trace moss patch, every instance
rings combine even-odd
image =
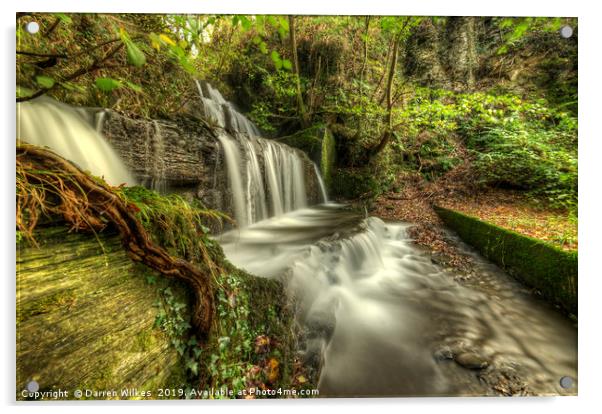
[[[552,245],[491,224],[455,211],[435,206],[435,210],[445,224],[457,232],[463,240],[472,245],[486,257],[502,267],[528,285],[537,289],[549,301],[560,306],[568,312],[577,316],[578,252],[564,251]]]
[[[330,190],[332,183],[332,175],[336,160],[336,144],[335,139],[332,133],[328,128],[324,128],[324,132],[322,141],[320,167],[322,175],[326,188]]]

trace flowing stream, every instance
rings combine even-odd
[[[320,369],[319,386],[322,396],[422,396],[493,395],[495,389],[540,395],[573,394],[577,387],[565,391],[558,383],[562,376],[577,377],[577,330],[570,321],[546,304],[534,297],[516,281],[457,241],[476,261],[476,277],[466,282],[455,281],[455,273],[432,263],[431,256],[412,243],[405,232],[410,224],[385,222],[373,217],[365,219],[336,204],[324,205],[302,209],[223,234],[219,239],[229,260],[252,273],[270,278],[286,277],[289,294],[296,304],[299,322],[304,332],[303,351],[306,363]],[[451,358],[451,354],[478,355],[479,363],[484,361],[490,366],[483,370],[472,370],[461,366]]]

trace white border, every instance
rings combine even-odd
[[[602,198],[600,192],[602,177],[600,173],[601,147],[601,80],[600,47],[602,15],[596,8],[595,1],[559,0],[538,1],[516,0],[473,1],[463,0],[425,0],[421,1],[379,0],[343,1],[305,0],[294,2],[283,0],[199,0],[187,2],[172,0],[155,4],[150,1],[101,0],[94,2],[75,0],[56,0],[46,2],[22,0],[15,4],[1,3],[3,61],[0,65],[4,87],[0,111],[2,122],[0,170],[3,196],[0,206],[0,226],[2,262],[5,271],[1,273],[2,281],[2,355],[0,386],[3,401],[10,411],[40,409],[48,413],[125,411],[135,409],[163,413],[168,410],[203,412],[222,411],[264,412],[273,409],[283,412],[312,412],[316,410],[339,410],[364,412],[373,406],[378,411],[412,412],[425,410],[446,413],[475,411],[493,413],[536,411],[567,413],[587,412],[598,402],[596,396],[602,393],[600,376],[602,347],[600,331],[600,306],[602,289],[599,259],[602,255],[600,214]],[[14,311],[14,207],[14,153],[15,123],[14,32],[16,11],[131,12],[274,14],[357,14],[520,16],[579,16],[579,147],[580,222],[579,237],[580,272],[579,291],[579,397],[501,399],[491,398],[338,399],[311,401],[249,401],[188,403],[159,402],[125,403],[104,402],[84,407],[80,404],[14,405]]]

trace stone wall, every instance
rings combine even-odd
[[[233,215],[233,204],[222,150],[216,135],[224,131],[192,116],[182,116],[169,120],[155,120],[131,117],[111,110],[104,110],[95,114],[95,119],[103,119],[98,129],[112,145],[141,184],[155,189],[161,192],[177,192],[188,198],[194,197],[199,199],[208,207]],[[314,204],[321,202],[321,195],[313,164],[305,153],[298,151],[299,156],[305,161],[305,176],[308,204]],[[263,160],[259,153],[258,160],[263,170]]]

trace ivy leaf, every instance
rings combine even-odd
[[[115,79],[106,77],[101,77],[103,78],[97,78],[95,81],[96,86],[101,90],[104,92],[110,92],[115,89],[119,88],[122,86],[121,82]]]
[[[41,87],[45,89],[49,89],[53,87],[55,83],[54,79],[50,77],[42,75],[38,75],[40,76],[36,76],[36,83]]]

